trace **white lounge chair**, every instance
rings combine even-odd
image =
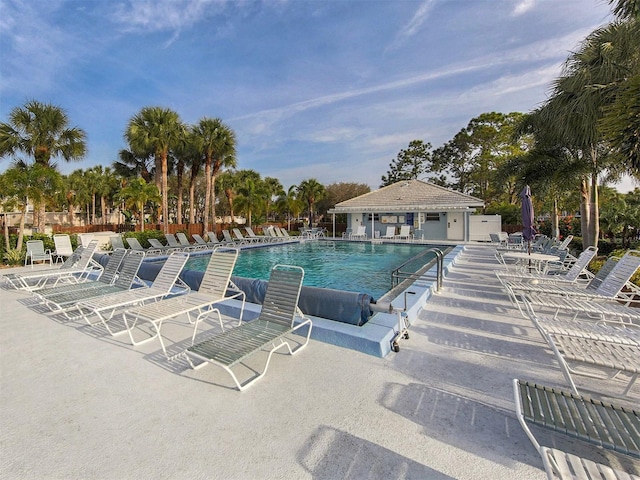
[[[174,251],[182,251],[183,249],[179,247],[172,247],[167,245],[163,245],[158,239],[154,238],[149,238],[146,240],[150,243],[150,248],[146,249],[146,253],[150,255],[153,254],[168,254]]]
[[[78,235],[78,241],[79,239],[81,245],[85,247],[87,247],[95,238],[94,234],[92,233],[83,233]]]
[[[113,282],[109,283],[99,281],[93,282],[85,282],[78,285],[79,289],[71,289],[67,291],[53,291],[41,296],[40,301],[53,312],[64,314],[65,317],[71,320],[79,317],[79,315],[70,313],[78,310],[76,306],[79,302],[88,301],[92,299],[108,295],[112,295],[130,290],[134,284],[144,287],[147,286],[137,276],[140,266],[145,256],[144,252],[140,252],[132,250],[127,250],[126,255],[122,261],[118,273]],[[100,278],[104,278],[104,273]]]
[[[554,479],[556,475],[563,479],[629,479],[634,478],[620,471],[615,477],[611,468],[556,450],[541,446],[531,431],[529,424],[549,430],[555,433],[625,455],[635,458],[640,458],[640,412],[565,391],[516,379],[513,383],[517,417],[524,431],[542,458],[549,480]]]
[[[209,242],[205,241],[203,237],[201,235],[197,234],[192,234],[192,237],[197,245],[199,245],[205,248],[211,248],[216,245],[216,242]]]
[[[119,233],[114,235],[110,235],[109,238],[112,249],[114,251],[118,249],[122,249],[126,248],[122,237]]]
[[[210,363],[219,366],[229,373],[238,389],[242,391],[266,374],[273,353],[282,348],[286,348],[292,356],[308,345],[313,323],[300,312],[298,303],[304,272],[300,267],[277,265],[272,269],[261,311],[257,319],[221,333],[188,348],[185,353],[192,368],[197,369]],[[244,381],[240,381],[232,369],[263,349],[268,349],[268,355],[262,372],[257,372],[254,368],[250,368],[253,376]],[[306,326],[308,330],[305,341],[292,350],[290,343],[294,340],[285,337]],[[302,321],[296,325],[296,315],[302,316]],[[192,359],[202,361],[198,365],[193,364]]]
[[[379,238],[383,239],[394,239],[396,235],[396,230],[395,226],[387,226],[386,229],[386,233]]]
[[[33,292],[34,296],[39,299],[45,299],[46,297],[93,288],[99,288],[106,285],[111,285],[116,280],[120,266],[127,251],[124,249],[118,249],[109,256],[107,263],[102,271],[98,273],[95,279],[87,279],[86,281],[78,283],[73,283],[46,288],[41,289]]]
[[[77,248],[73,255],[66,260],[59,268],[55,269],[48,268],[31,272],[9,274],[5,276],[6,282],[17,289],[33,292],[46,286],[55,286],[61,282],[65,282],[76,283],[85,280],[91,273],[97,269],[102,269],[102,266],[93,260],[93,254],[97,247],[97,240],[93,240],[86,248],[81,246]]]
[[[357,228],[356,232],[351,234],[349,238],[351,240],[367,240],[366,227],[367,226],[361,225]]]
[[[395,236],[396,239],[400,239],[409,240],[412,238],[412,234],[410,232],[410,225],[402,225],[400,228],[400,232],[396,235]]]
[[[569,269],[563,272],[558,272],[554,274],[544,273],[519,273],[500,271],[495,272],[496,276],[501,283],[510,282],[515,285],[518,281],[524,284],[554,284],[559,282],[564,283],[564,282],[575,283],[585,271],[591,261],[597,253],[597,247],[590,246],[581,253],[578,258]]]
[[[26,253],[25,258],[24,265],[30,264],[33,269],[33,267],[35,262],[44,262],[46,265],[47,261],[51,266],[53,264],[51,251],[47,249],[45,250],[43,240],[28,240],[26,243]]]
[[[220,303],[231,299],[242,298],[239,320],[239,325],[242,321],[246,295],[231,282],[231,275],[236,262],[239,250],[226,247],[218,247],[212,251],[207,268],[204,273],[198,290],[186,294],[137,307],[126,309],[123,313],[123,317],[132,345],[141,345],[158,337],[165,356],[169,358],[161,333],[162,324],[181,315],[186,315],[189,322],[194,325],[194,332],[192,338],[192,344],[195,337],[199,323],[212,313],[216,313],[220,326],[224,330],[220,313],[216,306]],[[149,323],[155,333],[141,340],[136,340],[133,333],[138,323]],[[232,294],[227,294],[229,287],[233,290]]]
[[[623,372],[631,376],[622,394],[623,396],[627,394],[635,382],[640,372],[640,346],[612,341],[598,340],[579,336],[563,335],[547,333],[545,337],[559,363],[564,376],[574,393],[578,394],[578,390],[571,374],[575,374],[597,378],[604,378],[613,379]],[[593,366],[600,371],[604,370],[606,374],[595,373]],[[580,367],[579,371],[575,366]]]
[[[111,294],[80,302],[75,307],[78,315],[84,318],[87,323],[91,325],[96,324],[90,320],[93,315],[97,316],[99,320],[112,335],[126,333],[126,328],[120,331],[114,332],[108,324],[118,310],[128,307],[159,300],[172,294],[188,293],[189,287],[178,277],[189,257],[187,252],[173,252],[167,258],[152,284],[147,287],[136,288],[128,291]],[[179,291],[173,291],[177,287]]]
[[[640,266],[640,252],[632,250],[627,253],[618,261],[611,257],[598,273],[585,288],[574,284],[538,284],[518,282],[503,282],[512,300],[524,316],[525,313],[519,302],[525,300],[532,304],[551,305],[554,297],[564,297],[583,302],[597,300],[617,299],[631,301],[625,294],[618,295],[636,271]]]
[[[248,244],[261,243],[261,239],[260,239],[256,237],[244,237],[242,233],[239,228],[233,228],[232,231],[235,236],[235,239],[242,244]]]
[[[177,239],[175,235],[170,233],[166,233],[165,236],[167,243],[168,246],[174,248],[176,252],[177,251],[185,250],[185,246],[180,243]],[[187,244],[189,243],[187,240]]]
[[[252,241],[266,243],[273,243],[275,239],[271,237],[264,235],[256,235],[252,228],[253,227],[245,227],[245,231],[247,232],[248,238],[252,240]]]
[[[197,243],[190,243],[186,235],[182,232],[177,232],[176,237],[181,246],[186,250],[202,250],[206,248],[196,242]]]
[[[62,262],[73,254],[73,249],[70,238],[69,234],[55,234],[53,237],[55,247],[55,251],[51,253],[53,259],[55,263]]]

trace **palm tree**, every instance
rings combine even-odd
[[[168,207],[168,158],[170,150],[179,146],[185,137],[186,128],[177,113],[169,109],[158,107],[145,107],[129,121],[125,134],[126,139],[130,146],[132,151],[142,155],[153,150],[155,159],[156,171],[161,170],[161,189],[162,211],[164,233],[168,233],[169,212]]]
[[[300,198],[306,202],[308,206],[310,226],[313,226],[313,205],[324,196],[325,191],[324,186],[315,179],[311,179],[303,180],[297,188],[297,192]]]
[[[149,203],[159,203],[162,199],[155,184],[148,184],[141,178],[130,179],[127,185],[120,190],[119,196],[123,200],[126,207],[131,209],[138,213],[138,216],[141,227],[141,231],[144,231],[144,226],[145,206]]]
[[[195,215],[194,205],[195,197],[195,183],[200,165],[201,155],[198,149],[197,142],[192,129],[189,129],[185,136],[184,142],[177,148],[173,152],[176,160],[177,194],[178,201],[177,204],[177,223],[182,225],[183,221],[182,207],[184,199],[184,189],[183,180],[186,168],[189,167],[191,175],[189,187],[190,205],[190,223],[195,223],[194,219]]]
[[[65,111],[60,107],[31,100],[22,107],[16,107],[9,113],[9,122],[0,122],[0,158],[8,155],[13,156],[22,153],[34,159],[35,163],[45,167],[55,169],[56,165],[51,163],[51,159],[60,157],[66,161],[80,160],[86,154],[86,134],[83,130],[76,127],[69,127],[70,121]],[[45,215],[45,202],[36,203],[37,217],[36,225],[40,231],[44,231]],[[39,170],[45,175],[44,170]],[[45,176],[42,181],[47,181]]]
[[[208,228],[209,218],[209,206],[211,206],[211,214],[213,225],[215,225],[215,181],[217,176],[223,167],[232,168],[236,167],[236,144],[235,133],[218,118],[211,119],[205,117],[200,120],[198,124],[193,127],[193,133],[203,159],[204,158],[206,183],[204,213],[204,226],[205,232]]]
[[[284,194],[284,190],[282,185],[280,181],[276,178],[272,177],[265,177],[263,181],[265,187],[267,192],[267,195],[265,207],[265,212],[266,220],[269,221],[270,207],[272,203],[274,198]]]
[[[287,214],[288,225],[287,230],[291,230],[291,220],[292,216],[296,219],[304,207],[303,202],[297,197],[297,187],[293,185],[289,187],[286,193],[283,192],[276,201],[279,211]]]
[[[127,149],[123,149],[118,152],[119,161],[114,161],[112,165],[116,174],[125,178],[140,177],[148,183],[152,181],[155,171],[152,162],[153,153],[143,153],[135,154]]]
[[[21,213],[20,218],[20,227],[16,249],[22,250],[23,235],[25,223],[26,213],[30,200],[37,204],[43,204],[46,197],[54,194],[62,186],[62,179],[60,175],[56,170],[42,164],[36,163],[31,165],[22,160],[13,163],[11,167],[4,172],[3,177],[3,196],[6,202],[8,201],[17,207]]]
[[[259,173],[252,170],[242,170],[237,173],[237,192],[239,195],[236,199],[236,205],[245,212],[247,213],[249,226],[252,227],[252,219],[253,213],[258,211],[263,208],[266,202],[269,192],[266,186],[260,177]]]
[[[218,179],[218,183],[226,198],[229,205],[230,218],[234,221],[234,202],[237,188],[239,181],[236,173],[232,171],[228,170],[219,175]]]

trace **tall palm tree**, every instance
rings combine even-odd
[[[195,197],[195,183],[199,170],[201,155],[198,149],[198,144],[191,128],[186,132],[184,141],[180,146],[173,151],[176,162],[175,166],[177,181],[177,190],[176,194],[178,199],[177,206],[177,223],[182,225],[183,221],[182,207],[184,199],[184,189],[183,180],[186,168],[190,168],[190,174],[191,174],[189,187],[190,205],[190,223],[195,223],[194,219],[195,215],[194,205]]]
[[[13,199],[17,207],[21,213],[20,218],[20,229],[16,248],[20,250],[22,247],[26,213],[30,201],[40,204],[44,203],[45,198],[52,195],[61,188],[62,182],[61,175],[54,169],[40,163],[28,164],[24,160],[20,160],[13,163],[11,167],[4,172],[4,186],[3,196],[7,199]]]
[[[125,187],[120,190],[119,196],[123,200],[126,207],[131,209],[138,213],[138,216],[141,227],[141,231],[144,231],[145,218],[145,206],[149,203],[159,203],[162,199],[155,184],[147,184],[142,178],[134,178],[129,181]]]
[[[217,181],[226,198],[229,205],[230,216],[233,223],[234,219],[234,202],[239,181],[237,174],[230,170],[228,170],[220,174]]]
[[[291,230],[291,220],[292,216],[296,219],[304,207],[304,203],[297,197],[297,187],[293,185],[289,187],[286,193],[283,192],[276,201],[278,209],[282,213],[286,213],[288,224],[287,230]]]
[[[226,125],[218,118],[211,119],[204,117],[193,127],[193,132],[200,151],[204,160],[206,184],[204,214],[204,229],[207,230],[209,221],[209,211],[211,211],[212,224],[215,225],[215,181],[220,172],[223,167],[232,168],[236,167],[236,141],[234,131]]]
[[[265,212],[266,220],[269,221],[270,212],[270,208],[274,198],[276,198],[284,193],[283,187],[281,183],[277,178],[271,177],[265,177],[263,181],[267,194],[265,205]]]
[[[125,134],[125,138],[129,144],[133,152],[144,153],[153,150],[156,164],[156,170],[161,170],[161,196],[163,224],[164,233],[168,233],[169,212],[168,207],[168,158],[170,150],[177,147],[184,139],[186,128],[178,114],[170,109],[158,107],[145,107],[129,121]]]
[[[253,213],[260,211],[265,205],[266,199],[269,195],[269,191],[264,182],[260,177],[259,173],[252,170],[241,170],[236,174],[237,178],[237,190],[238,196],[236,199],[236,205],[247,214],[249,226],[252,227],[252,221]]]
[[[304,199],[308,206],[310,225],[313,225],[313,205],[324,196],[325,192],[324,186],[315,179],[309,179],[303,180],[297,188],[297,192],[300,198]]]
[[[56,165],[51,163],[51,159],[60,158],[66,161],[81,160],[86,154],[86,134],[82,129],[75,127],[70,127],[70,121],[66,112],[60,107],[54,105],[33,100],[29,100],[23,107],[16,107],[9,113],[9,122],[0,122],[0,158],[6,156],[14,156],[20,153],[25,154],[34,159],[35,163],[45,167],[55,169]],[[36,203],[37,218],[36,225],[40,231],[44,231],[45,215],[45,202]]]

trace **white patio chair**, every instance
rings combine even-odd
[[[70,238],[69,234],[54,234],[53,238],[55,247],[55,251],[51,254],[53,259],[55,263],[62,262],[67,258],[73,254],[73,249]]]
[[[352,240],[366,240],[367,238],[366,230],[366,226],[362,225],[360,225],[355,232],[350,235],[349,239]]]
[[[640,458],[640,413],[632,409],[542,385],[515,379],[513,383],[514,396],[518,420],[529,439],[542,457],[546,472],[549,480],[555,479],[557,475],[562,479],[600,479],[604,480],[621,479],[629,480],[635,477],[624,472],[615,472],[609,467],[577,457],[557,449],[553,450],[541,445],[531,431],[530,425],[545,429],[559,435],[635,458]]]
[[[126,309],[123,313],[123,317],[132,345],[140,345],[158,338],[165,356],[170,359],[160,332],[163,323],[183,315],[187,316],[189,323],[195,325],[191,343],[196,336],[198,324],[212,314],[216,312],[220,326],[224,330],[219,309],[216,307],[219,303],[233,299],[242,298],[238,324],[241,324],[244,308],[246,295],[231,280],[231,275],[239,253],[238,249],[223,247],[218,247],[212,251],[207,268],[204,273],[198,290],[186,294],[137,307]],[[154,333],[141,340],[135,340],[133,331],[139,323],[146,323],[151,325]],[[228,289],[232,289],[232,293],[228,295]]]
[[[210,363],[223,368],[232,378],[239,391],[244,390],[266,374],[273,353],[282,348],[286,348],[291,355],[297,354],[309,343],[313,323],[301,313],[298,307],[298,301],[304,275],[303,269],[295,266],[276,265],[271,272],[260,314],[258,318],[221,333],[189,347],[185,352],[192,368],[197,369]],[[252,367],[250,371],[254,375],[244,381],[239,379],[233,369],[263,349],[269,351],[261,373]],[[306,338],[296,348],[292,349],[290,342],[297,336],[287,337],[305,326],[308,328]],[[302,317],[300,323],[295,323],[298,316]],[[201,362],[195,366],[193,359]]]
[[[78,316],[82,317],[90,325],[100,322],[112,336],[127,332],[126,328],[120,331],[114,332],[108,324],[118,310],[128,307],[159,300],[172,294],[188,293],[189,287],[178,277],[190,255],[185,252],[173,252],[167,258],[152,284],[147,287],[136,288],[128,291],[115,293],[80,302],[75,305]],[[98,322],[91,322],[91,316],[98,316]]]
[[[98,241],[94,240],[86,248],[81,246],[77,248],[73,255],[66,260],[59,268],[55,269],[48,268],[31,272],[18,273],[5,275],[6,282],[17,289],[32,292],[48,286],[55,286],[61,282],[77,283],[84,280],[93,272],[98,269],[102,269],[101,265],[93,260],[93,254],[97,247]]]
[[[43,240],[28,240],[26,243],[26,253],[25,258],[24,265],[30,264],[32,269],[35,262],[44,262],[46,265],[47,261],[52,266],[52,254],[50,250],[45,250]]]
[[[396,239],[400,239],[409,240],[412,238],[412,234],[410,232],[410,225],[402,225],[400,228],[400,232],[396,235],[395,236]]]
[[[396,230],[395,226],[387,226],[386,229],[386,233],[379,238],[383,239],[394,239],[396,234]]]

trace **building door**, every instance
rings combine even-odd
[[[462,241],[464,240],[464,212],[447,212],[447,240]]]

